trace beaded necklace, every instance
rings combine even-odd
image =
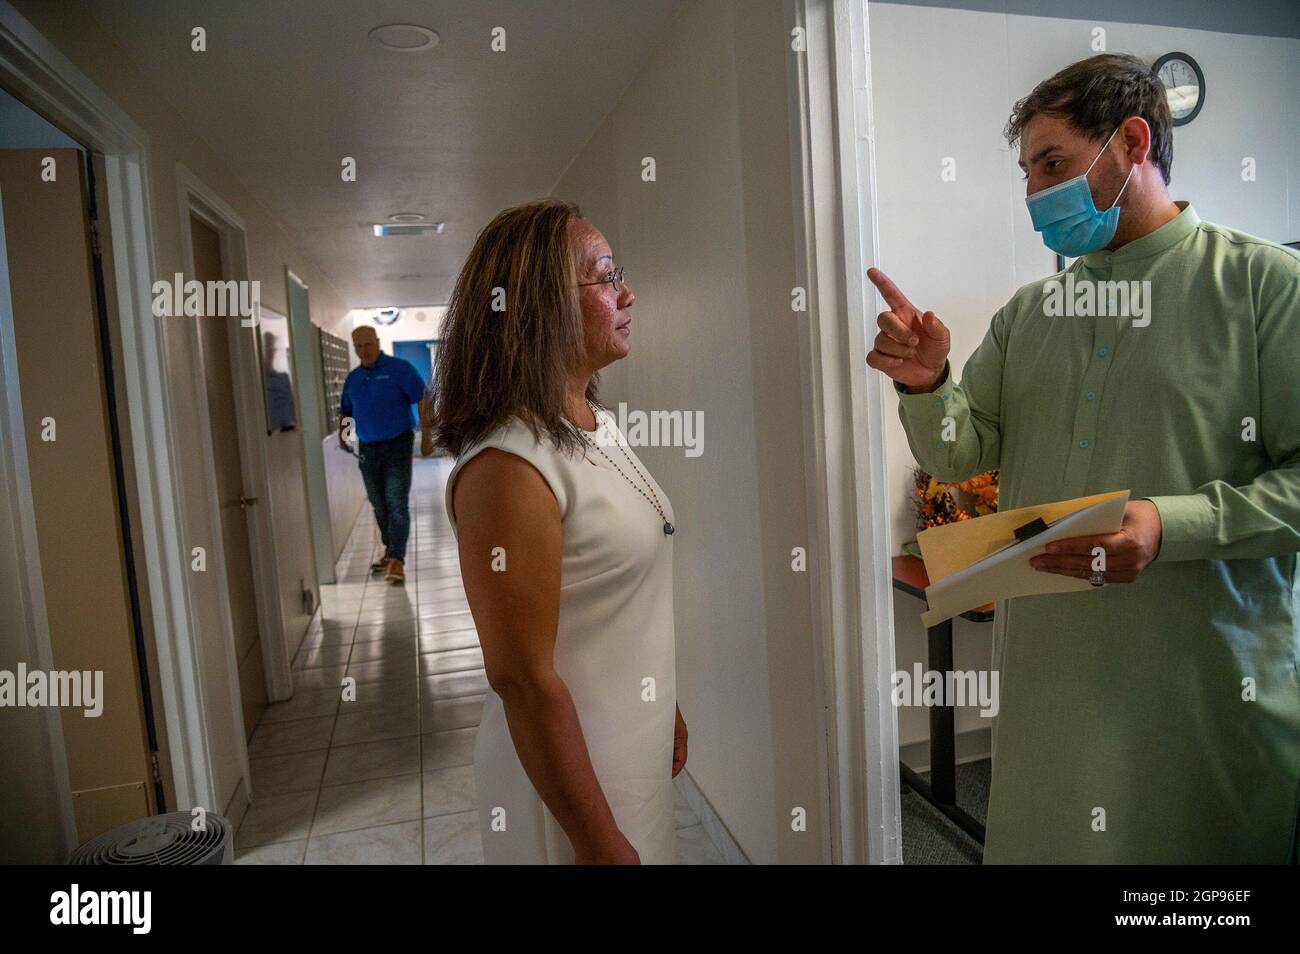
[[[587,432],[583,431],[584,439],[613,466],[618,473],[649,503],[659,514],[663,522],[663,531],[666,536],[675,533],[675,528],[668,520],[651,483],[622,446],[622,441],[618,442],[619,448],[629,465],[640,477],[649,491],[649,495],[624,472],[622,468],[591,439]],[[601,419],[594,406],[588,402],[599,426]]]

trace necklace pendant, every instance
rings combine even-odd
[[[675,533],[675,529],[673,525],[665,520],[664,525],[664,535],[670,535]]]

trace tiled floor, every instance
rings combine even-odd
[[[450,460],[416,458],[412,496],[412,526],[404,586],[391,586],[368,568],[381,548],[370,507],[365,506],[337,568],[337,584],[321,587],[321,609],[294,662],[295,694],[292,700],[271,705],[253,734],[249,751],[255,799],[236,833],[236,863],[301,864],[482,864],[473,775],[473,745],[487,686],[481,652],[460,579],[455,544],[442,502]],[[679,864],[721,864],[722,858],[679,793],[677,811]],[[341,702],[339,686],[345,674],[356,679],[356,700]]]

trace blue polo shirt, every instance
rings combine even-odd
[[[411,406],[419,401],[425,391],[425,384],[415,367],[407,361],[381,352],[374,365],[369,368],[359,365],[351,370],[345,380],[340,401],[340,416],[354,418],[357,438],[364,443],[388,440],[410,432],[417,426]]]

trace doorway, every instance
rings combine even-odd
[[[427,389],[430,382],[437,351],[440,341],[436,339],[427,340],[405,340],[393,342],[394,356],[406,360],[417,369]]]
[[[18,749],[43,733],[49,741],[55,794],[66,792],[64,840],[84,841],[108,829],[167,808],[159,761],[161,719],[156,717],[148,654],[151,650],[148,598],[138,551],[138,502],[120,383],[121,344],[110,317],[107,228],[96,208],[95,173],[99,160],[80,144],[45,146],[71,140],[15,98],[0,92],[6,116],[21,117],[37,148],[0,148],[0,183],[5,277],[0,314],[6,358],[0,377],[11,424],[4,433],[9,509],[23,504],[9,556],[27,587],[4,639],[5,659],[60,677],[78,688],[71,698],[49,695],[36,704],[45,710],[11,731]],[[4,147],[15,143],[16,126],[5,119]],[[26,842],[21,850],[49,851]]]
[[[223,557],[241,699],[245,739],[250,737],[268,703],[262,641],[253,574],[253,553],[247,520],[249,508],[259,506],[259,498],[244,486],[244,468],[238,439],[237,406],[233,390],[235,378],[225,319],[211,316],[199,319],[198,327],[203,355],[204,382],[218,499]],[[227,280],[228,274],[222,259],[220,235],[212,226],[191,212],[190,227],[194,266],[193,278],[202,283]]]

